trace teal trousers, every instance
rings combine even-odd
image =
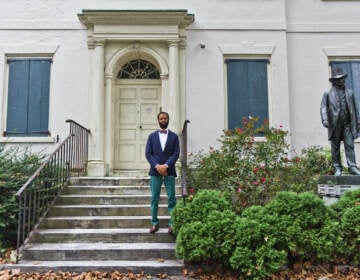
[[[151,221],[152,225],[159,225],[158,214],[158,208],[162,184],[164,183],[167,193],[168,211],[170,215],[170,219],[168,225],[171,226],[172,224],[171,215],[172,211],[176,205],[175,182],[175,177],[171,176],[150,176],[151,200],[150,206],[151,210],[151,217],[152,215]]]

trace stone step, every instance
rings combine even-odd
[[[129,243],[136,242],[146,242],[150,243],[157,242],[162,242],[169,243],[175,241],[175,237],[168,234],[167,227],[161,229],[155,234],[149,234],[149,228],[126,228],[122,229],[118,228],[85,229],[51,229],[35,230],[32,235],[30,241],[32,243],[78,243],[103,242],[108,243],[125,242]]]
[[[141,186],[149,186],[150,184],[150,177],[148,176],[141,176],[135,177],[131,176],[125,177],[114,176],[112,177],[72,177],[70,180],[70,185],[86,185],[109,186],[134,186],[132,185]],[[179,185],[181,179],[177,176],[176,181]]]
[[[137,195],[146,194],[150,195],[151,194],[149,186],[86,186],[88,185],[80,186],[74,186],[70,185],[72,186],[67,186],[63,188],[62,193],[64,195],[119,195]],[[176,186],[176,193],[181,195],[181,190],[180,186]],[[162,194],[166,194],[165,187],[162,187]]]
[[[128,216],[132,215],[137,216],[147,215],[150,214],[150,204],[139,204],[135,205],[131,204],[132,205],[54,205],[49,211],[47,217],[72,216]],[[158,215],[168,215],[167,204],[159,204]]]
[[[58,271],[81,272],[92,271],[111,272],[116,270],[125,273],[129,271],[136,273],[144,272],[151,275],[161,274],[174,275],[181,275],[184,268],[184,263],[180,260],[171,260],[167,259],[153,260],[128,260],[118,260],[96,261],[92,260],[80,261],[27,261],[23,260],[18,264],[0,264],[0,270],[8,270],[19,269],[24,272],[40,272],[45,273],[49,271]]]
[[[144,178],[148,177],[149,170],[148,169],[145,169],[141,170],[112,170],[111,178],[112,177],[127,177],[140,178]]]
[[[44,218],[42,222],[39,225],[39,229],[49,229],[82,228],[86,229],[95,228],[148,228],[151,224],[151,216],[72,216],[70,217],[50,217]],[[170,216],[158,216],[160,224],[163,227],[167,226]]]
[[[90,205],[88,204],[97,205],[101,204],[106,205],[117,205],[140,204],[149,204],[151,199],[151,195],[148,195],[143,195],[59,195],[55,202],[55,205],[75,205],[73,204],[82,205]],[[163,204],[167,203],[167,195],[161,195],[159,202]],[[180,196],[177,196],[177,199],[180,199]]]
[[[148,176],[144,177],[120,177],[116,176],[114,177],[74,177],[70,179],[70,185],[86,185],[107,186],[134,186],[132,185],[141,186],[149,186],[150,182],[150,178]]]
[[[72,260],[76,261],[91,260],[156,260],[160,258],[165,259],[176,259],[175,252],[175,243],[106,243],[100,242],[98,243],[29,243],[25,245],[22,255],[22,260],[43,261],[53,261]]]

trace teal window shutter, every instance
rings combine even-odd
[[[347,73],[347,79],[346,77],[345,82],[346,88],[347,88],[351,89],[354,93],[355,98],[356,100],[357,106],[360,110],[360,61],[331,61],[330,64],[332,72],[335,70],[337,70],[341,69],[343,73]]]
[[[29,60],[15,60],[13,61],[9,61],[9,74],[8,97],[7,116],[6,135],[24,135],[27,131],[27,117],[28,97],[29,79],[28,81],[29,71]]]
[[[7,119],[5,136],[44,136],[48,135],[49,102],[50,70],[51,59],[9,59],[9,81],[8,96]]]
[[[42,135],[48,133],[48,126],[49,104],[49,92],[50,70],[50,61],[38,60],[30,61],[29,91],[29,96],[28,119],[28,133],[34,135]]]
[[[227,87],[228,109],[228,128],[232,129],[241,125],[241,119],[244,117],[259,117],[259,121],[258,125],[261,125],[264,120],[268,118],[268,97],[267,60],[251,60],[229,59],[226,61],[227,65]]]

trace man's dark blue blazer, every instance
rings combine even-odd
[[[180,152],[178,135],[168,129],[168,135],[167,140],[164,151],[162,151],[161,145],[159,137],[159,131],[155,131],[149,135],[146,146],[145,154],[147,159],[150,164],[150,168],[149,173],[150,176],[161,176],[156,170],[155,166],[159,164],[167,164],[168,166],[167,175],[177,177],[176,171],[175,164],[179,156],[179,150]]]

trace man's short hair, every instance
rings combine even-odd
[[[169,114],[167,112],[161,111],[162,112],[158,113],[157,117],[158,121],[161,114],[165,114],[167,117],[169,121]]]

